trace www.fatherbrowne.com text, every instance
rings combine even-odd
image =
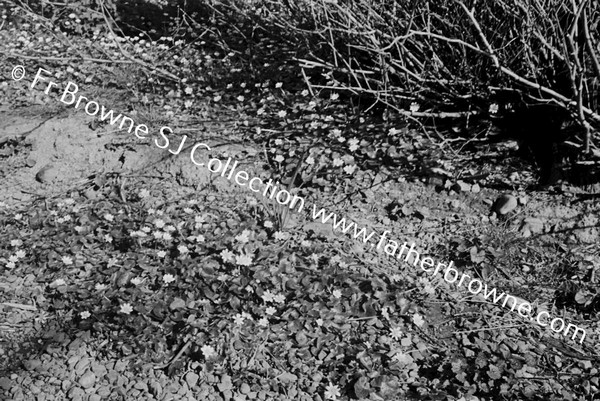
[[[502,306],[543,327],[548,327],[554,332],[567,336],[572,333],[571,339],[575,340],[579,335],[582,344],[587,334],[585,330],[571,323],[567,324],[559,317],[550,320],[550,314],[544,310],[538,310],[534,317],[534,307],[526,301],[503,292],[499,293],[495,288],[490,288],[480,280],[472,277],[453,268],[453,260],[445,264],[440,262],[436,263],[431,257],[422,257],[416,249],[414,243],[407,244],[388,238],[390,231],[386,230],[381,234],[357,226],[355,222],[350,222],[334,213],[329,213],[313,204],[312,209],[312,218],[324,224],[330,222],[334,229],[361,241],[375,249],[382,249],[389,256],[419,268],[424,272],[434,277],[440,274],[447,283],[455,283],[457,288],[464,287],[473,295],[482,295],[484,299],[495,304],[502,302]],[[252,191],[300,213],[305,209],[305,200],[281,187],[278,183],[270,180],[266,183],[258,177],[251,177],[247,171],[236,169],[239,163],[229,158],[226,162],[212,157],[206,165],[211,172],[233,181],[240,186],[246,186]],[[102,105],[79,94],[79,87],[74,83],[69,81],[60,94],[59,101],[67,105],[72,105],[77,109],[81,107],[89,116],[96,116],[103,121],[107,120],[113,126],[118,124],[119,130],[127,129],[128,134],[132,132],[141,140],[149,136],[149,128],[143,124],[136,125],[132,119],[107,109]],[[157,134],[161,137],[154,139],[155,146],[178,155],[182,150],[188,136],[184,136],[176,150],[171,150],[169,136],[174,132],[169,126],[162,126]],[[31,90],[40,82],[48,81],[44,94],[49,95],[52,88],[60,89],[60,85],[48,80],[42,73],[47,73],[50,77],[50,71],[39,68],[31,84]],[[196,165],[202,167],[206,164],[196,160],[196,152],[200,147],[210,151],[210,147],[203,143],[195,143],[190,152],[190,160]],[[23,66],[17,66],[13,71],[13,78],[20,81],[24,76]],[[19,67],[19,75],[14,73]],[[378,242],[371,241],[375,237]]]

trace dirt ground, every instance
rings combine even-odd
[[[184,155],[175,156],[105,127],[93,129],[90,118],[79,113],[45,113],[38,107],[2,111],[0,132],[2,185],[0,200],[5,214],[38,208],[41,200],[71,198],[89,202],[102,202],[107,199],[126,205],[132,193],[144,187],[163,195],[165,202],[174,203],[202,189],[202,199],[214,199],[230,210],[242,206],[244,191],[223,180],[213,180],[210,175],[194,167]],[[125,356],[111,351],[114,339],[90,335],[90,331],[65,329],[69,316],[47,312],[36,306],[44,288],[33,274],[22,275],[16,270],[4,273],[1,291],[2,335],[3,353],[10,373],[0,379],[0,390],[8,400],[45,400],[158,399],[163,400],[232,399],[226,380],[209,374],[199,385],[199,377],[192,365],[175,376],[168,376],[149,361],[132,370],[129,363],[137,360],[135,352]],[[527,237],[568,231],[567,239],[592,253],[598,244],[597,205],[589,201],[573,202],[575,195],[566,193],[560,195],[520,190],[511,191],[519,200],[518,212],[506,222],[488,218],[489,208],[500,192],[479,181],[478,188],[468,185],[441,190],[434,180],[390,179],[380,172],[376,177],[381,183],[372,187],[366,201],[354,198],[346,214],[357,221],[381,230],[389,229],[397,235],[416,240],[423,250],[435,250],[452,234],[466,232],[476,226],[499,235]],[[487,271],[504,290],[528,288],[540,297],[539,302],[547,302],[554,289],[546,283],[535,283],[535,277],[543,277],[548,267],[531,262],[509,272]],[[221,147],[224,152],[260,171],[259,151],[251,143],[238,143]],[[328,232],[329,229],[309,220],[306,216],[295,216],[289,224],[288,230]],[[234,399],[270,399],[276,395],[263,391],[255,391],[248,388]],[[384,255],[374,253],[369,256],[368,267],[390,266]],[[385,213],[386,207],[399,201],[403,207],[400,219]],[[345,238],[348,251],[363,254],[352,240]],[[22,369],[12,369],[15,360],[22,361]],[[497,171],[496,176],[504,179],[505,171]],[[419,213],[426,218],[414,219],[414,213]],[[326,197],[320,197],[324,207],[328,203]]]

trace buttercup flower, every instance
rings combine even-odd
[[[324,394],[326,399],[337,400],[338,397],[341,396],[340,390],[338,386],[330,383],[329,384],[326,388],[325,394]]]
[[[264,291],[261,297],[265,302],[272,302],[274,299],[274,294],[269,290],[265,290],[267,291]]]
[[[201,347],[201,350],[205,358],[210,358],[217,355],[214,348],[213,347],[208,345],[205,345]]]
[[[401,327],[394,327],[390,329],[390,336],[396,340],[398,340],[400,339],[402,335],[402,330],[399,328]]]
[[[234,256],[233,252],[229,251],[231,250],[224,249],[220,254],[223,261],[232,261]]]
[[[125,314],[129,314],[133,311],[133,307],[128,303],[125,303],[120,305],[120,308],[119,312]]]
[[[238,255],[236,258],[236,264],[243,266],[250,266],[252,263],[252,258],[251,256],[246,254],[241,254],[243,255]]]

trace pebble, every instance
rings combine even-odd
[[[79,384],[84,388],[87,389],[93,387],[96,381],[96,375],[92,372],[88,370],[79,380]]]
[[[199,377],[196,373],[192,372],[188,372],[185,377],[185,379],[190,389],[196,386],[196,385],[198,381]]]
[[[90,362],[88,358],[83,358],[78,361],[75,366],[75,372],[78,374],[82,374],[84,371],[85,373],[86,368],[89,364],[89,362]]]
[[[76,401],[82,401],[85,394],[83,390],[81,388],[77,387],[73,387],[67,394],[69,398]]]
[[[30,359],[24,363],[25,369],[30,370],[34,370],[38,368],[42,365],[42,361],[37,359]]]
[[[145,382],[139,381],[134,386],[134,388],[144,392],[148,392],[149,390],[147,385]]]
[[[516,198],[509,194],[503,194],[496,199],[492,206],[492,211],[499,215],[505,215],[512,211],[516,208],[518,203]]]
[[[521,234],[522,232],[523,237],[529,237],[533,234],[538,234],[544,232],[544,224],[542,220],[538,218],[533,218],[525,218],[522,223],[520,228]]]
[[[471,185],[461,180],[459,180],[450,188],[453,190],[458,193],[463,192],[467,192],[471,190]]]
[[[67,379],[63,380],[61,386],[62,390],[66,392],[70,387],[71,389],[72,382],[69,380],[65,380]]]
[[[111,391],[109,387],[105,386],[100,386],[96,392],[99,396],[107,398],[111,393]]]
[[[240,392],[243,394],[247,394],[249,393],[251,389],[249,385],[247,383],[243,383],[240,388]]]
[[[117,381],[119,374],[114,370],[110,370],[106,375],[106,377],[111,384]]]
[[[107,374],[107,370],[105,366],[102,364],[95,362],[93,362],[91,366],[91,368],[94,373],[98,378],[102,378],[103,377]]]
[[[542,220],[538,218],[535,218],[531,217],[529,218],[525,218],[523,222],[526,227],[533,233],[540,233],[542,232],[544,228],[544,224]]]
[[[161,395],[163,390],[161,385],[158,382],[152,381],[150,383],[150,393],[157,397],[157,398]]]
[[[8,378],[7,377],[4,377],[0,378],[0,386],[3,389],[7,391],[11,389],[12,385],[12,381]]]
[[[50,164],[47,164],[39,170],[36,174],[35,178],[38,182],[43,183],[48,183],[55,180],[58,176],[59,175],[58,170],[57,168]]]

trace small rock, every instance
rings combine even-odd
[[[70,389],[72,385],[72,382],[70,380],[66,379],[62,381],[61,387],[64,392],[68,391],[69,387]]]
[[[247,394],[249,393],[251,389],[249,385],[247,383],[243,383],[240,388],[240,392],[243,394]]]
[[[90,362],[88,358],[81,358],[76,364],[74,369],[76,374],[78,375],[83,374],[86,370],[86,369]]]
[[[154,395],[157,399],[162,393],[162,386],[157,382],[152,381],[148,384],[150,384],[150,393]]]
[[[29,359],[28,361],[24,362],[24,365],[27,370],[34,370],[41,366],[42,362],[41,360],[35,359]]]
[[[118,371],[116,372],[124,371],[126,370],[128,366],[128,362],[127,361],[119,360],[115,362],[114,366],[114,370]]]
[[[134,386],[134,388],[139,390],[141,391],[148,392],[148,387],[146,383],[142,381],[138,381]]]
[[[518,203],[516,198],[509,194],[504,194],[498,197],[492,206],[492,211],[499,215],[505,215],[512,211],[516,208]]]
[[[169,383],[166,387],[165,385],[164,391],[170,393],[175,394],[179,392],[180,386],[176,383]]]
[[[35,178],[38,182],[43,183],[48,183],[53,181],[58,177],[59,173],[57,168],[50,164],[47,164],[39,170],[36,174]]]
[[[107,397],[111,394],[111,391],[109,387],[107,386],[102,386],[98,388],[96,392],[99,396],[106,398]]]
[[[188,372],[185,377],[185,379],[190,389],[194,388],[196,385],[198,381],[199,377],[196,373],[192,372]]]
[[[453,190],[458,193],[463,192],[467,192],[471,190],[471,185],[461,180],[459,180],[450,188]]]
[[[438,177],[430,176],[432,177],[428,177],[427,182],[429,185],[437,187],[442,187],[444,183],[443,179],[439,177]]]
[[[100,197],[100,192],[95,190],[91,188],[89,188],[85,190],[83,194],[87,199],[92,200],[96,199],[96,198]]]
[[[357,398],[361,399],[368,398],[371,392],[369,381],[367,377],[360,377],[358,381],[354,384],[354,388]]]
[[[1,379],[0,377],[0,387],[5,390],[7,391],[10,390],[13,384],[11,380],[10,379],[6,377],[2,377]]]
[[[293,374],[288,372],[285,372],[280,375],[279,376],[279,380],[283,383],[290,383],[295,382],[299,379],[298,378],[297,376]]]
[[[231,379],[231,377],[227,375],[225,375],[221,378],[221,382],[217,384],[217,386],[221,392],[228,391],[226,390],[231,390],[233,387]]]
[[[75,401],[82,401],[85,394],[83,390],[81,388],[77,387],[73,387],[67,394],[69,398]]]
[[[106,377],[109,383],[112,384],[117,381],[117,380],[119,376],[118,372],[117,372],[114,370],[110,370],[106,375]]]
[[[471,187],[471,192],[474,193],[479,193],[481,190],[480,186],[478,185],[480,184],[473,184]]]
[[[96,376],[96,377],[100,378],[104,377],[105,374],[106,376],[107,370],[103,364],[97,362],[93,362],[91,366],[92,371],[93,371]]]
[[[544,224],[542,220],[538,218],[525,218],[522,223],[520,230],[522,232],[524,237],[528,237],[534,234],[542,233],[544,229]]]
[[[185,308],[186,304],[184,300],[180,298],[175,298],[169,307],[172,310],[178,309]]]
[[[78,381],[81,386],[86,389],[93,387],[96,381],[96,376],[93,372],[89,371],[87,371]]]

